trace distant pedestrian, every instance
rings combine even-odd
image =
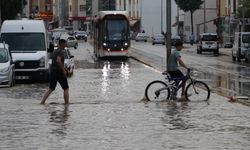
[[[52,61],[50,73],[50,77],[49,88],[46,93],[45,93],[41,102],[39,103],[41,104],[45,104],[45,102],[51,93],[55,90],[58,81],[64,91],[64,97],[65,105],[69,103],[69,88],[67,78],[67,72],[64,67],[64,50],[67,45],[67,44],[66,40],[62,39],[59,40],[59,45],[57,50],[53,51],[52,56]]]
[[[192,45],[193,45],[195,37],[194,36],[193,32],[192,32],[189,38],[191,46]]]

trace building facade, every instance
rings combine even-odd
[[[196,41],[199,34],[207,32],[211,33],[215,33],[217,32],[217,28],[215,24],[214,25],[214,20],[218,18],[217,13],[217,0],[204,0],[204,3],[202,4],[200,9],[196,10],[193,14],[193,26],[195,38]],[[183,15],[183,38],[184,41],[189,42],[189,38],[191,34],[192,31],[191,26],[191,17],[190,12],[184,12]]]
[[[125,10],[129,12],[129,18],[131,29],[134,32],[140,32],[141,30],[141,0],[116,0],[115,5],[116,3],[116,10]]]

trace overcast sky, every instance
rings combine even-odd
[[[161,31],[161,0],[142,0],[142,28],[150,35],[152,35],[154,33],[160,33]],[[163,0],[163,8],[162,6],[163,14],[163,30],[165,33],[166,29],[166,0]],[[175,19],[176,13],[176,6],[174,0],[172,0],[172,24],[174,23]],[[176,34],[175,33],[175,32],[176,31],[172,30],[172,35]]]

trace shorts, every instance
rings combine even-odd
[[[55,90],[57,83],[58,81],[61,86],[63,90],[65,90],[69,88],[68,84],[67,77],[59,73],[53,72],[51,72],[50,77],[49,89],[53,90],[51,91]]]
[[[175,70],[177,71],[168,71],[168,72],[172,78],[182,78],[184,76],[182,72],[179,70]]]

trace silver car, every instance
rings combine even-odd
[[[74,47],[76,50],[78,47],[78,43],[77,39],[73,36],[66,34],[62,34],[64,35],[61,35],[60,39],[63,39],[67,41],[67,47],[70,48]]]
[[[65,58],[64,63],[65,70],[66,68],[68,71],[68,75],[69,77],[73,75],[74,67],[74,56],[71,54],[69,49],[65,49],[64,58]]]
[[[152,41],[152,45],[158,44],[162,44],[165,45],[165,39],[164,35],[160,34],[156,34],[156,36],[155,34]]]
[[[14,64],[12,60],[11,54],[9,50],[9,46],[8,45],[4,43],[0,43],[0,87],[10,87],[14,85],[15,83],[15,75],[14,68],[15,68]]]
[[[146,33],[138,33],[135,38],[136,43],[138,41],[142,41],[147,42],[148,36]]]

